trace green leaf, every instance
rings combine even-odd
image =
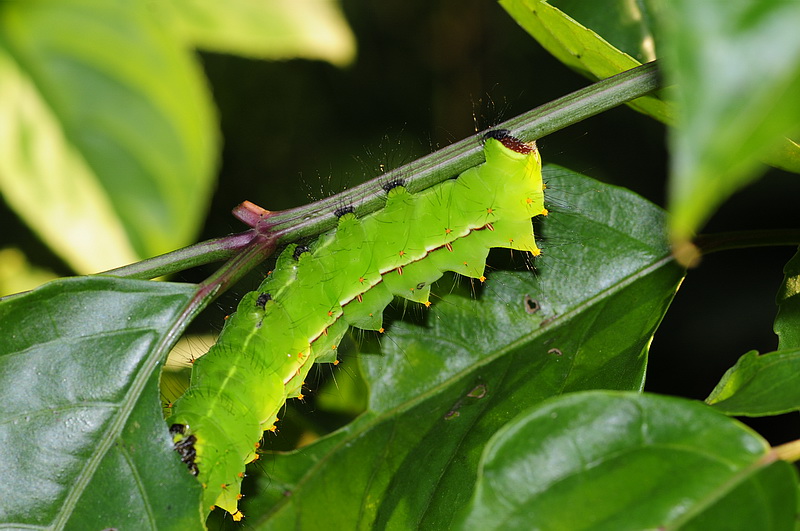
[[[667,397],[629,393],[589,392],[555,398],[518,416],[492,438],[482,456],[475,494],[461,521],[462,529],[580,529],[605,530],[672,529],[791,530],[795,521],[797,473],[787,462],[775,462],[767,443],[747,427],[696,402]]]
[[[664,33],[657,43],[659,56],[664,58],[666,81],[677,85],[678,128],[671,131],[670,140],[673,156],[670,187],[671,231],[677,240],[690,238],[728,196],[757,178],[764,171],[759,160],[767,155],[785,135],[797,130],[800,124],[800,33],[796,30],[800,19],[800,2],[780,0],[764,0],[757,2],[698,2],[694,0],[664,2]]]
[[[79,277],[55,281],[24,295],[0,301],[0,412],[0,467],[4,475],[0,487],[0,527],[40,527],[84,529],[197,529],[203,527],[199,507],[200,486],[175,457],[158,401],[158,371],[181,316],[195,293],[195,286],[97,277]]]
[[[594,3],[577,4],[570,2],[558,2],[594,22],[602,21],[601,27],[607,31],[627,24],[628,32],[615,31],[616,41],[625,44],[626,52],[617,47],[599,34],[595,26],[587,27],[544,0],[499,0],[501,4],[517,22],[549,52],[566,65],[593,80],[603,79],[633,68],[645,62],[655,59],[652,33],[646,22],[649,17],[642,3],[614,2],[614,8],[609,7],[600,11]],[[629,102],[630,106],[663,122],[672,123],[674,119],[672,108],[656,96],[648,96]],[[638,60],[625,52],[635,53]],[[607,15],[621,12],[625,15]]]
[[[500,4],[547,50],[566,65],[591,79],[602,79],[656,58],[655,40],[660,40],[659,56],[680,44],[677,36],[657,39],[659,32],[658,21],[668,26],[671,18],[679,18],[676,14],[667,10],[665,5],[657,0],[633,3],[623,0],[605,0],[600,9],[596,3],[573,0],[500,0]],[[786,171],[800,173],[800,146],[790,139],[773,137],[766,142],[762,150],[752,157]],[[667,124],[674,124],[677,118],[672,104],[677,90],[674,86],[646,98],[639,98],[628,105]],[[711,38],[706,43],[703,24],[694,16],[698,33],[694,39],[698,46],[717,46]],[[711,89],[706,97],[715,98],[714,86],[718,77],[715,73],[705,81]],[[691,119],[702,114],[702,109],[697,108],[683,114]],[[708,70],[701,66],[697,75],[704,75]],[[687,54],[693,54],[693,48],[686,48]],[[781,90],[779,80],[775,90]],[[785,117],[789,123],[799,124]],[[706,7],[713,11],[713,4]],[[791,133],[791,129],[779,133]],[[785,64],[791,65],[790,57]],[[790,88],[786,95],[792,95]],[[669,101],[662,100],[669,95]],[[748,152],[753,151],[748,144]]]
[[[602,6],[592,2],[585,2],[581,0],[546,0],[550,4],[570,18],[575,20],[598,35],[602,35],[603,39],[619,50],[631,56],[641,63],[649,62],[656,59],[653,39],[652,16],[646,4],[640,2],[632,3],[626,0],[604,0]]]
[[[719,411],[729,415],[744,416],[760,416],[775,415],[800,410],[800,350],[788,350],[759,355],[756,351],[749,352],[740,358],[735,365],[726,372],[706,401]]]
[[[742,356],[733,367],[728,370],[706,400],[714,408],[729,415],[758,416],[775,415],[800,410],[800,348],[800,251],[784,267],[784,280],[777,296],[779,309],[774,328],[779,337],[779,351],[761,355],[753,350]]]
[[[144,2],[83,0],[45,0],[34,2],[5,2],[0,5],[0,171],[0,187],[7,202],[45,242],[79,273],[103,270],[174,249],[191,241],[199,228],[211,190],[218,148],[211,100],[196,61],[184,47],[154,21]]]
[[[208,50],[227,53],[232,53],[266,59],[288,59],[297,57],[325,60],[341,66],[351,63],[355,55],[355,39],[337,3],[331,0],[294,0],[290,1],[236,0],[224,2],[209,0],[172,0],[156,6],[168,10],[167,14],[170,18],[169,26],[190,43]]]
[[[774,325],[775,332],[779,337],[779,350],[800,348],[800,252],[799,250],[784,268],[784,279],[776,299],[779,308]]]
[[[519,412],[549,397],[570,391],[599,388],[641,390],[650,340],[684,273],[672,260],[665,238],[664,212],[630,192],[596,182],[553,166],[544,168],[551,214],[536,225],[544,255],[534,262],[534,271],[489,272],[489,279],[475,298],[471,292],[479,287],[439,281],[441,299],[432,308],[424,325],[396,321],[384,338],[382,355],[359,354],[358,360],[370,386],[369,410],[348,426],[296,452],[265,457],[260,461],[267,474],[244,499],[248,525],[273,529],[390,528],[448,528],[456,510],[466,504],[476,478],[479,455],[489,438]],[[403,315],[417,313],[411,307],[400,310]],[[318,511],[322,503],[336,511]],[[517,265],[525,269],[523,258],[516,256]],[[504,249],[495,258],[509,257]]]

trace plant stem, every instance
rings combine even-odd
[[[790,462],[795,462],[800,461],[800,440],[797,440],[774,447],[773,450],[779,459]]]
[[[188,324],[220,294],[240,279],[274,252],[276,245],[275,239],[269,236],[257,235],[254,238],[250,230],[250,239],[243,251],[236,254],[208,278],[199,285],[193,296],[187,303],[164,339],[164,343],[172,345],[185,330]]]
[[[334,211],[343,205],[354,205],[358,214],[362,216],[381,208],[385,202],[381,184],[400,178],[410,192],[416,192],[450,178],[483,161],[483,134],[479,133],[444,148],[351,189],[318,202],[288,210],[276,212],[263,211],[263,216],[256,211],[259,207],[248,203],[248,207],[239,206],[234,209],[234,216],[256,229],[200,243],[134,264],[99,273],[128,278],[149,279],[228,258],[253,245],[262,248],[263,240],[255,238],[259,233],[273,244],[262,258],[268,257],[277,245],[316,235],[334,227],[337,220]],[[509,129],[513,135],[524,141],[536,139],[661,88],[657,66],[654,61],[596,83],[502,123],[492,129]]]
[[[421,190],[452,177],[483,161],[482,133],[474,135],[344,192],[312,204],[284,211],[270,213],[269,217],[259,222],[259,231],[277,233],[279,244],[318,234],[334,227],[336,223],[335,209],[344,205],[354,205],[359,215],[369,214],[383,206],[383,195],[380,184],[401,178],[410,192]],[[624,103],[645,95],[661,87],[657,66],[654,61],[596,83],[502,123],[492,129],[509,129],[513,135],[525,141],[537,139]]]
[[[202,299],[207,298],[206,302],[214,299],[220,293],[235,283],[270,256],[276,249],[276,238],[271,235],[257,235],[248,245],[244,252],[239,253],[229,260],[212,275],[201,283],[195,298]]]
[[[800,229],[775,229],[771,230],[738,231],[699,235],[692,241],[703,255],[718,251],[767,246],[800,246]]]
[[[249,230],[242,233],[227,236],[206,241],[129,265],[98,273],[98,275],[105,275],[136,279],[149,279],[178,272],[186,269],[230,258],[253,242],[258,235],[255,230]]]

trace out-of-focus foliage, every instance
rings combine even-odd
[[[671,130],[672,160],[670,188],[671,232],[677,243],[687,241],[731,194],[763,174],[762,159],[789,171],[800,172],[800,147],[784,136],[800,131],[800,35],[795,28],[800,22],[800,3],[777,0],[758,2],[711,2],[650,0],[634,3],[621,0],[609,0],[599,4],[569,0],[501,0],[501,4],[543,46],[565,64],[591,78],[601,79],[660,57],[668,90],[661,95],[668,103],[656,98],[641,98],[630,105],[658,119],[679,126]]]
[[[0,250],[0,296],[16,293],[32,289],[35,287],[55,278],[55,274],[42,268],[29,264],[24,255],[18,248],[6,248]]]
[[[5,2],[0,5],[0,190],[6,202],[56,254],[78,273],[90,273],[125,264],[191,243],[199,232],[215,182],[220,146],[215,107],[192,46],[269,58],[310,57],[345,64],[354,56],[354,40],[335,3],[329,1],[281,2],[142,1],[46,0],[31,2]]]

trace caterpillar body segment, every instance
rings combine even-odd
[[[336,348],[349,327],[383,331],[383,310],[395,296],[429,306],[430,287],[446,270],[483,281],[486,257],[491,247],[511,248],[539,255],[530,218],[545,214],[540,155],[534,144],[523,143],[502,130],[487,134],[484,149],[486,162],[434,187],[411,195],[401,183],[388,188],[385,208],[358,219],[351,209],[340,209],[338,226],[306,248],[290,245],[280,254],[275,269],[257,290],[244,296],[235,313],[227,320],[217,343],[194,364],[189,389],[174,405],[169,421],[176,449],[204,486],[204,507],[219,506],[240,520],[238,505],[245,464],[257,458],[256,450],[264,431],[273,428],[286,399],[301,395],[304,380],[314,362],[336,362]]]

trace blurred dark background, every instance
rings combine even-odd
[[[201,55],[219,111],[224,142],[219,183],[200,239],[205,239],[244,229],[228,212],[245,198],[273,211],[295,206],[332,194],[377,175],[381,166],[394,167],[516,115],[588,85],[589,81],[562,66],[516,25],[496,3],[483,0],[385,0],[378,3],[347,0],[342,4],[358,42],[358,59],[347,69],[338,69],[326,63],[309,61],[265,62],[213,54]],[[770,351],[778,344],[772,329],[776,308],[773,299],[782,277],[782,265],[794,254],[791,248],[738,251],[708,256],[686,279],[653,342],[647,390],[702,399],[737,358],[749,350]],[[556,163],[598,179],[626,187],[663,206],[668,166],[664,126],[627,108],[618,108],[540,140],[539,145],[546,163]],[[800,190],[796,177],[771,170],[765,178],[733,198],[706,227],[706,232],[796,226],[795,200]],[[54,259],[11,214],[4,210],[1,220],[7,229],[1,247],[14,241],[34,262],[58,268]],[[758,422],[758,429],[775,444],[800,437],[796,415],[776,422]],[[235,290],[219,300],[212,321],[231,311],[242,293],[255,285]]]

